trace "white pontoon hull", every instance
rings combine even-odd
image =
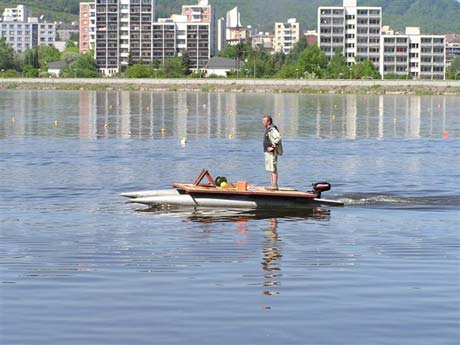
[[[242,208],[246,209],[267,208],[310,208],[328,205],[331,206],[342,206],[343,204],[338,201],[315,198],[310,199],[300,198],[271,197],[263,196],[222,195],[212,195],[202,194],[196,195],[186,194],[182,194],[173,188],[172,190],[159,190],[124,193],[121,195],[130,198],[130,203],[137,203],[147,205],[151,207],[165,205],[191,207],[207,207],[230,208]]]

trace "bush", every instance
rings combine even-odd
[[[154,75],[154,71],[151,65],[135,65],[133,66],[128,66],[124,73],[126,78],[152,78]]]
[[[39,70],[35,68],[31,65],[25,65],[23,68],[23,77],[28,78],[37,78],[39,75]]]
[[[1,76],[5,78],[13,78],[18,77],[20,76],[18,72],[17,71],[12,69],[8,69],[8,70],[1,72]]]

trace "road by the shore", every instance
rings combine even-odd
[[[151,91],[184,91],[207,92],[259,92],[304,93],[325,93],[350,94],[354,93],[375,94],[423,94],[460,95],[460,81],[424,80],[315,80],[249,79],[126,79],[119,78],[73,79],[58,78],[46,79],[18,78],[0,78],[0,90],[10,89],[55,90],[108,90]]]

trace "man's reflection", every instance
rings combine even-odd
[[[263,291],[263,295],[275,295],[279,294],[279,291],[275,291],[274,288],[275,287],[282,284],[277,280],[282,275],[278,272],[281,270],[279,260],[282,256],[278,248],[278,241],[279,241],[277,229],[278,227],[278,222],[277,218],[270,218],[268,225],[264,232],[264,241],[263,256],[262,267],[265,272],[264,275],[264,287],[267,289]]]

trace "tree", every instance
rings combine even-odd
[[[365,61],[351,65],[351,72],[354,79],[370,78],[375,79],[379,79],[380,75],[372,62],[368,60],[365,60]]]
[[[335,54],[330,61],[327,67],[326,72],[326,76],[327,78],[338,79],[338,78],[346,76],[349,71],[348,67],[347,66],[345,57],[342,54],[340,49],[335,50]]]
[[[185,73],[184,68],[182,64],[182,59],[179,57],[172,57],[174,58],[170,58],[166,59],[162,68],[160,71],[160,75],[169,78],[178,78],[183,77]]]
[[[23,76],[27,78],[37,78],[39,75],[39,71],[31,65],[25,65],[23,68]]]
[[[94,52],[90,51],[84,54],[80,54],[77,59],[74,65],[74,67],[76,70],[77,77],[90,78],[98,77],[97,68],[96,62],[94,61],[93,57],[93,53]]]
[[[236,46],[232,45],[227,45],[219,52],[219,56],[221,57],[228,58],[236,58],[237,54],[237,50]]]
[[[60,61],[61,59],[61,52],[59,52],[59,50],[54,47],[44,46],[40,46],[35,49],[38,49],[39,64],[40,68],[45,69],[46,69],[46,64],[51,62]]]
[[[328,63],[326,55],[320,49],[317,44],[314,44],[305,49],[299,56],[297,67],[302,75],[306,72],[310,73],[310,74],[314,73],[316,76],[320,77],[322,74],[322,69],[326,68]]]
[[[0,70],[3,70],[14,69],[17,67],[16,58],[16,54],[13,48],[7,43],[5,38],[1,38],[0,41]]]
[[[39,56],[37,47],[29,49],[28,49],[22,53],[22,60],[24,65],[29,65],[36,69],[40,67],[39,62]]]
[[[298,60],[300,55],[308,46],[307,40],[305,36],[304,36],[300,38],[300,40],[296,43],[295,43],[292,49],[287,56],[287,61],[294,63]]]
[[[65,48],[68,49],[77,49],[78,51],[78,47],[75,45],[74,41],[70,40],[67,40],[65,44]]]
[[[152,78],[154,73],[153,69],[150,65],[136,64],[137,65],[129,66],[127,67],[124,73],[127,78]]]
[[[185,49],[182,53],[181,59],[182,65],[184,72],[185,75],[189,75],[193,72],[191,70],[192,66],[192,62],[188,53]]]
[[[289,79],[297,78],[299,74],[299,70],[295,64],[286,63],[281,67],[275,75],[276,78]]]
[[[460,80],[460,57],[455,57],[452,62],[450,66],[447,68],[446,73],[446,78],[449,79]]]

